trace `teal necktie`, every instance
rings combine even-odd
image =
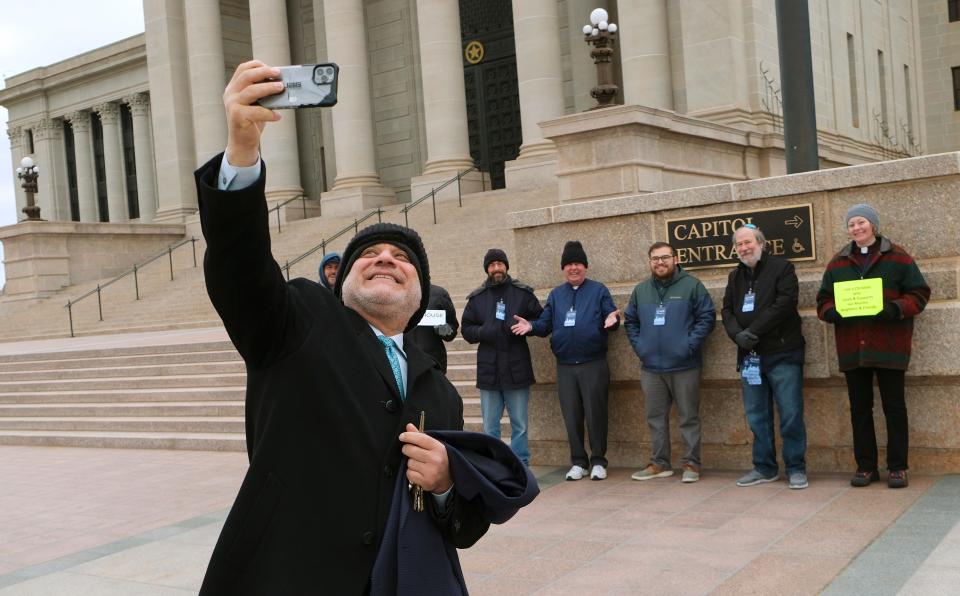
[[[403,382],[399,359],[395,351],[396,345],[394,341],[388,337],[380,335],[376,337],[383,345],[394,375],[401,398],[401,400],[405,400],[405,390]]]

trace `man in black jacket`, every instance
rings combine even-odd
[[[538,319],[543,309],[531,288],[511,278],[508,273],[509,265],[506,253],[502,249],[492,248],[484,256],[483,267],[488,276],[483,285],[470,294],[463,315],[461,332],[467,342],[480,344],[477,353],[477,386],[480,390],[484,431],[497,439],[501,437],[500,421],[505,405],[509,415],[511,427],[511,447],[524,464],[529,464],[530,457],[527,433],[527,405],[529,398],[529,387],[535,382],[526,337],[515,335],[511,330],[516,315],[526,319]]]
[[[749,224],[736,230],[733,239],[741,263],[730,273],[723,301],[722,318],[727,334],[738,346],[737,367],[741,374],[745,413],[754,438],[752,453],[753,469],[737,481],[738,486],[749,486],[779,480],[775,446],[773,403],[779,412],[783,459],[790,489],[802,489],[808,486],[805,467],[806,435],[803,413],[802,384],[803,380],[804,344],[798,307],[799,284],[793,265],[788,261],[764,252],[765,236],[756,226]]]
[[[362,594],[370,590],[370,577],[387,522],[402,455],[407,456],[406,480],[427,490],[426,512],[446,542],[460,548],[472,545],[489,527],[476,501],[461,497],[452,483],[446,449],[438,440],[417,431],[412,422],[425,412],[427,429],[462,429],[462,403],[457,392],[432,360],[414,345],[404,345],[403,332],[415,326],[426,310],[430,271],[422,243],[415,231],[393,224],[376,224],[360,231],[345,248],[333,293],[302,277],[287,283],[271,254],[264,189],[266,167],[259,158],[259,139],[264,126],[280,116],[255,104],[256,100],[279,90],[282,84],[264,81],[280,72],[253,60],[238,67],[224,94],[229,136],[226,154],[217,156],[196,171],[201,223],[208,246],[203,263],[208,293],[247,369],[246,436],[250,466],[215,547],[200,594]]]
[[[438,325],[427,325],[421,324],[404,335],[417,345],[437,362],[443,372],[447,373],[447,355],[444,343],[453,341],[457,334],[459,327],[455,308],[448,292],[442,287],[432,284],[431,283],[427,311],[443,311],[445,318],[445,322]]]

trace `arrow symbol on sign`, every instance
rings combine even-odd
[[[802,218],[798,215],[794,214],[792,218],[784,221],[784,224],[789,226],[791,225],[795,227],[795,229],[799,229],[803,222]]]

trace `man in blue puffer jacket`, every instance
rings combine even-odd
[[[652,275],[633,289],[625,315],[625,325],[629,339],[642,364],[641,385],[645,398],[646,416],[652,443],[652,458],[646,468],[633,474],[633,480],[645,480],[673,475],[670,454],[669,415],[672,402],[677,402],[680,430],[686,449],[683,459],[683,482],[696,482],[700,475],[701,427],[699,413],[699,386],[702,363],[701,346],[715,326],[716,318],[714,303],[702,283],[679,267],[673,248],[668,243],[656,242],[648,251]]]
[[[619,312],[605,284],[586,279],[587,257],[580,241],[568,241],[565,246],[560,261],[566,282],[552,289],[540,318],[531,322],[515,315],[517,322],[511,329],[517,335],[545,336],[552,333],[551,346],[557,360],[557,380],[559,399],[570,446],[572,467],[566,476],[566,480],[579,480],[586,474],[589,466],[591,480],[606,479],[607,405],[610,374],[606,358],[608,334],[619,326]],[[586,418],[591,452],[589,460],[584,445],[584,422]]]

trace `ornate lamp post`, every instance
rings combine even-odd
[[[30,157],[24,157],[21,161],[21,167],[16,168],[16,173],[18,178],[23,181],[22,186],[25,192],[27,204],[22,210],[27,216],[27,221],[41,221],[40,214],[41,209],[34,201],[34,195],[37,191],[37,181],[39,169]]]
[[[598,104],[589,109],[597,109],[612,106],[619,89],[615,82],[613,65],[612,61],[613,47],[616,37],[617,25],[608,21],[608,12],[601,8],[595,8],[590,15],[591,25],[585,25],[582,30],[585,36],[585,42],[594,46],[591,55],[597,67],[597,73],[598,85],[591,90],[591,96],[597,100]]]

